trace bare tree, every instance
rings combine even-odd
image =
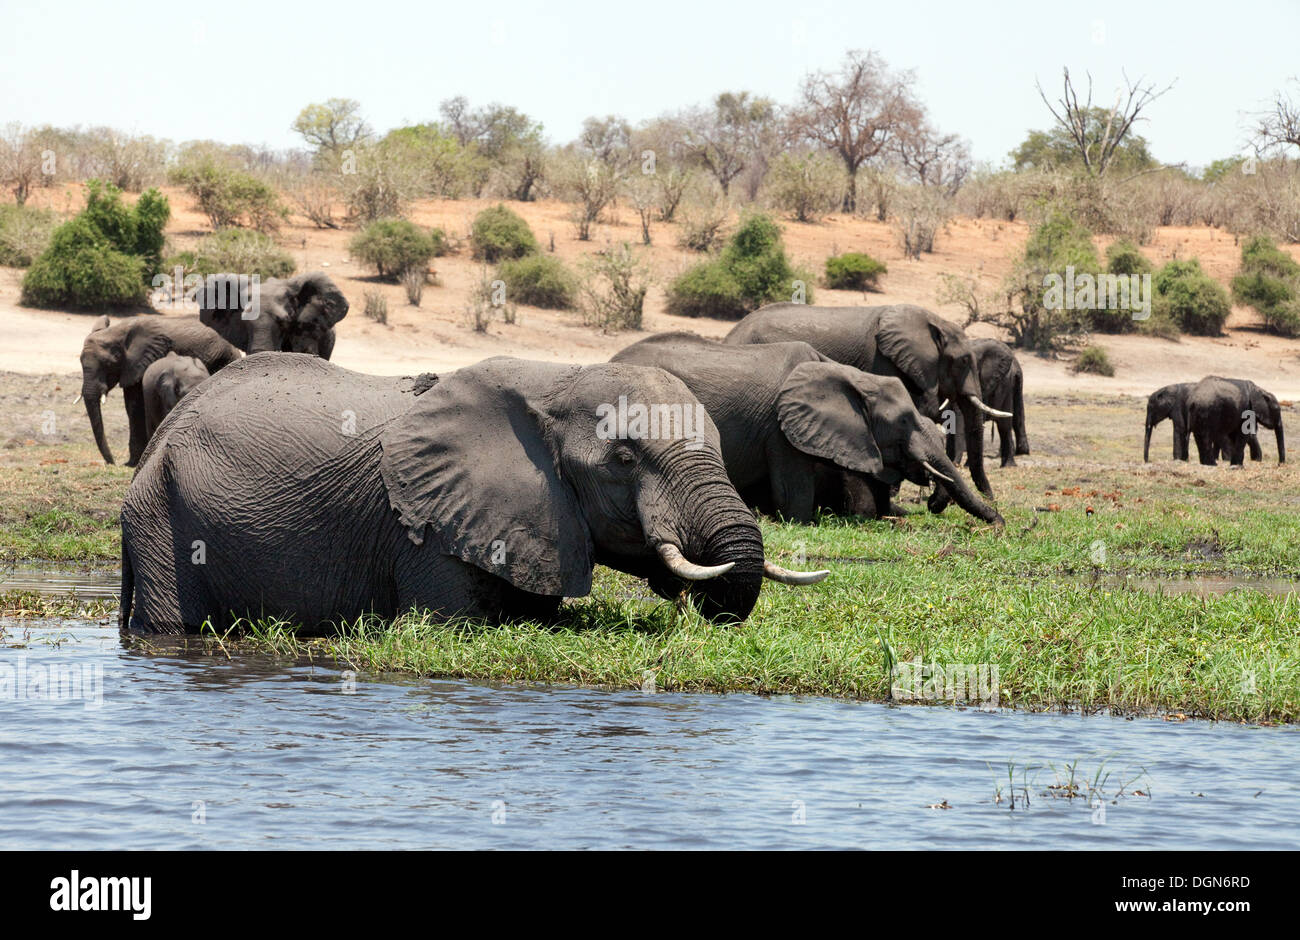
[[[923,186],[942,188],[946,194],[954,196],[970,171],[971,163],[968,146],[957,134],[941,135],[925,121],[918,125],[900,132],[895,139],[895,153],[903,168]]]
[[[1275,95],[1272,110],[1259,116],[1255,134],[1257,150],[1261,153],[1277,148],[1292,146],[1300,148],[1300,106],[1293,101],[1283,92],[1279,91]]]
[[[716,178],[724,195],[729,193],[732,182],[752,163],[759,158],[760,144],[771,133],[768,129],[776,120],[776,107],[769,99],[751,96],[749,92],[724,92],[716,97],[712,109],[696,108],[677,119],[681,128],[683,146],[694,161]]]
[[[1063,70],[1063,92],[1056,106],[1049,101],[1040,84],[1035,82],[1040,95],[1057,122],[1069,136],[1081,158],[1088,175],[1103,176],[1135,122],[1146,119],[1140,116],[1143,109],[1172,89],[1176,80],[1158,91],[1154,83],[1144,85],[1142,78],[1133,83],[1124,73],[1125,88],[1117,91],[1116,101],[1110,109],[1097,109],[1092,106],[1093,82],[1089,73],[1085,99],[1081,103],[1067,68]]]
[[[851,51],[837,73],[814,72],[805,78],[793,119],[795,129],[807,140],[835,153],[844,164],[848,179],[842,207],[845,212],[855,212],[857,203],[857,171],[866,163],[881,154],[900,132],[920,124],[924,111],[914,97],[915,76],[911,71],[894,72],[874,51]]]
[[[43,158],[40,144],[32,132],[24,129],[16,122],[5,126],[0,135],[0,184],[12,191],[18,206],[24,205],[32,189],[40,183],[43,169]]]

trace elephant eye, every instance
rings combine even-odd
[[[620,464],[624,466],[630,466],[635,463],[636,458],[630,449],[624,446],[620,446],[614,450],[613,457]]]

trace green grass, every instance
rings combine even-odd
[[[1300,469],[1276,464],[1266,438],[1264,462],[1236,469],[1170,462],[1167,422],[1152,441],[1153,464],[1141,464],[1142,402],[1124,400],[1045,398],[1031,400],[1028,423],[1035,455],[1006,470],[987,463],[1007,527],[990,529],[952,507],[941,517],[919,511],[895,522],[824,519],[815,527],[762,523],[769,557],[791,568],[830,567],[833,577],[810,589],[767,584],[752,616],[741,626],[713,625],[687,608],[650,598],[639,580],[598,568],[593,595],[566,605],[557,624],[519,623],[493,626],[408,615],[390,625],[369,621],[348,625],[337,637],[298,640],[283,622],[244,623],[242,631],[200,642],[294,658],[325,658],[362,671],[633,688],[652,682],[658,690],[813,694],[879,700],[890,696],[892,662],[996,665],[999,704],[1025,708],[1151,712],[1258,722],[1300,721],[1300,599],[1241,589],[1222,595],[1154,594],[1123,585],[1124,575],[1162,579],[1207,574],[1295,578],[1300,571]],[[117,557],[116,511],[130,471],[96,465],[84,442],[61,445],[73,455],[68,464],[42,464],[59,448],[21,447],[0,461],[0,477],[14,488],[0,499],[0,551],[9,556],[94,560]],[[900,496],[905,505],[917,490],[909,485]]]

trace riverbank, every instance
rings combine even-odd
[[[263,623],[221,644],[293,657],[330,658],[362,671],[667,690],[813,694],[885,701],[907,686],[914,661],[997,675],[997,705],[1034,709],[1064,708],[1269,722],[1300,721],[1300,600],[1293,592],[1300,565],[1300,470],[1276,463],[1270,439],[1264,441],[1265,461],[1234,469],[1168,461],[1171,433],[1166,422],[1151,445],[1157,462],[1141,463],[1142,404],[1134,399],[1040,396],[1027,401],[1033,455],[1011,468],[988,467],[1006,529],[992,530],[955,509],[934,517],[912,502],[918,491],[909,485],[900,497],[915,512],[897,521],[824,520],[815,527],[762,523],[769,556],[790,567],[829,567],[833,576],[819,586],[799,590],[769,583],[745,626],[716,626],[649,594],[641,581],[599,568],[592,596],[566,604],[560,624],[487,627],[407,617],[391,627],[362,623],[334,639],[298,641],[284,624]],[[48,437],[13,435],[0,445],[0,560],[43,559],[90,564],[118,558],[117,512],[132,471],[100,464],[83,425],[58,404]],[[4,617],[112,616],[113,605],[76,605],[12,592],[0,600]],[[72,397],[29,378],[32,399]],[[917,701],[946,701],[947,691],[913,687]],[[108,407],[111,436],[126,433],[119,407]]]

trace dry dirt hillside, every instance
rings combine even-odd
[[[280,231],[279,242],[296,258],[299,270],[323,269],[339,283],[353,307],[341,326],[333,360],[349,369],[382,374],[446,371],[496,354],[575,362],[601,361],[645,333],[603,334],[583,325],[576,314],[521,307],[518,324],[493,323],[485,334],[473,332],[465,317],[466,300],[483,270],[465,251],[436,260],[439,285],[427,287],[421,308],[408,305],[400,285],[380,283],[350,258],[347,246],[353,230],[320,230],[296,216]],[[910,302],[932,307],[961,322],[961,309],[935,303],[942,273],[976,276],[986,289],[997,285],[1029,233],[1026,224],[956,218],[936,240],[936,251],[916,262],[904,259],[887,224],[833,215],[816,224],[783,223],[787,249],[798,264],[820,273],[826,256],[851,250],[866,252],[889,263],[879,294],[817,289],[817,303],[840,305]],[[1108,350],[1117,370],[1113,378],[1070,374],[1066,362],[1022,355],[1029,392],[1072,391],[1144,395],[1157,386],[1213,373],[1252,377],[1284,398],[1300,399],[1300,340],[1284,340],[1258,331],[1253,312],[1243,308],[1234,311],[1226,337],[1169,341],[1137,336],[1097,336],[1095,342]],[[30,310],[17,305],[22,271],[0,267],[0,325],[7,340],[0,352],[0,370],[28,373],[63,373],[77,370],[81,341],[89,327],[89,315]],[[578,242],[566,203],[511,204],[528,222],[541,242],[569,264],[610,242],[639,241],[639,224],[630,210],[614,210],[609,221],[594,227],[592,242]],[[655,224],[649,258],[656,280],[647,301],[645,328],[649,333],[682,328],[718,338],[732,326],[726,321],[672,317],[664,312],[664,285],[700,257],[676,247],[677,225]],[[1157,265],[1173,257],[1197,257],[1207,272],[1226,285],[1238,266],[1240,245],[1232,235],[1207,227],[1162,227],[1143,250]],[[418,224],[439,227],[463,243],[474,215],[494,200],[422,201],[411,214]],[[164,187],[174,211],[167,230],[173,248],[184,248],[208,232],[206,220],[182,191]],[[35,201],[69,213],[83,204],[79,186],[37,193]],[[362,317],[364,291],[378,289],[388,297],[390,323],[381,326]],[[996,335],[992,328],[983,324],[970,327],[974,335]]]

